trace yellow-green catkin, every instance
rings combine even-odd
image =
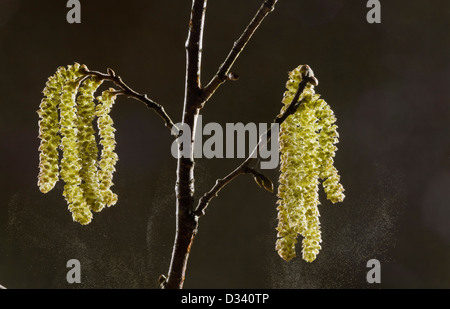
[[[344,196],[338,173],[333,164],[333,158],[337,149],[335,145],[338,141],[337,127],[334,123],[336,119],[329,105],[316,94],[312,85],[308,84],[301,97],[302,103],[294,114],[290,116],[281,124],[279,136],[280,150],[280,172],[277,207],[278,213],[278,239],[276,243],[276,249],[281,257],[288,261],[296,256],[295,247],[298,235],[303,235],[302,248],[302,258],[309,262],[314,261],[321,248],[321,236],[318,205],[320,204],[318,191],[320,180],[324,180],[323,185],[328,198],[334,203],[343,201]],[[283,106],[281,112],[283,113],[292,101],[301,80],[301,65],[290,73],[283,99]]]
[[[39,137],[40,141],[39,152],[40,163],[39,165],[38,186],[41,192],[46,193],[53,189],[56,183],[59,179],[59,157],[58,148],[60,144],[58,106],[64,81],[61,74],[63,68],[59,68],[57,73],[49,78],[43,91],[44,97],[41,102],[38,112],[39,118]]]
[[[99,189],[99,183],[97,171],[98,157],[98,150],[93,123],[95,116],[96,109],[94,101],[94,94],[98,87],[102,84],[102,80],[92,77],[85,80],[79,89],[79,94],[77,98],[77,103],[78,107],[77,112],[78,120],[77,133],[79,150],[82,164],[80,175],[83,181],[81,185],[87,204],[92,211],[99,212],[104,208],[103,197]]]
[[[61,177],[65,183],[64,188],[63,195],[68,203],[68,207],[72,214],[73,220],[78,222],[84,225],[90,223],[92,219],[92,213],[87,203],[81,186],[82,182],[81,172],[82,166],[82,156],[79,145],[78,134],[78,128],[79,118],[77,114],[77,108],[76,97],[81,81],[79,78],[78,70],[74,70],[74,67],[69,66],[67,70],[63,71],[63,74],[66,78],[61,97],[61,101],[59,105],[60,115],[60,119],[61,147],[63,154],[61,162]]]
[[[92,211],[97,212],[116,203],[118,197],[109,189],[113,185],[112,176],[117,158],[115,151],[115,139],[112,119],[109,115],[115,96],[112,91],[105,91],[102,96],[98,98],[99,104],[95,104],[95,92],[102,83],[102,79],[86,75],[87,68],[78,64],[74,64],[67,67],[60,67],[54,76],[50,77],[43,92],[45,96],[42,101],[38,113],[40,118],[39,122],[40,154],[40,170],[38,178],[38,186],[43,193],[47,193],[54,187],[60,176],[65,183],[63,194],[68,204],[73,220],[84,225],[90,223],[92,219]],[[101,157],[99,162],[99,151],[96,140],[94,122],[96,116],[98,116],[98,123],[100,142],[103,147]],[[62,150],[62,158],[60,163],[58,148]]]
[[[99,168],[98,175],[100,191],[103,197],[103,200],[106,206],[112,206],[117,202],[118,198],[116,194],[111,191],[111,186],[113,186],[113,174],[115,171],[115,166],[118,160],[118,156],[115,152],[116,143],[115,138],[115,130],[113,125],[113,121],[109,114],[116,98],[116,94],[114,93],[114,89],[110,89],[102,92],[102,95],[97,98],[100,104],[98,104],[96,114],[98,118],[97,122],[100,136],[100,144],[103,146],[99,163]]]

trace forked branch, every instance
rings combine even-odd
[[[199,217],[204,215],[206,209],[213,198],[217,197],[219,192],[227,185],[230,183],[240,175],[245,174],[251,174],[255,177],[255,173],[254,169],[250,168],[250,164],[257,159],[259,149],[265,145],[262,143],[266,143],[271,139],[272,126],[263,134],[262,134],[257,145],[247,158],[247,159],[240,164],[237,168],[223,178],[217,180],[215,184],[211,189],[211,190],[204,194],[200,199],[194,214]],[[301,81],[299,84],[297,92],[286,110],[282,114],[277,116],[273,122],[273,124],[277,124],[281,125],[290,115],[294,114],[302,102],[300,99],[302,94],[308,83],[310,83],[315,86],[318,86],[318,81],[312,74],[309,66],[305,65],[302,70],[303,72]],[[261,137],[266,136],[266,139]]]
[[[191,137],[190,141],[191,151],[188,157],[179,156],[177,167],[177,181],[176,186],[177,206],[176,233],[168,275],[160,277],[159,286],[166,289],[182,288],[184,282],[187,263],[192,242],[197,233],[198,223],[198,217],[195,213],[194,195],[195,191],[194,180],[194,170],[195,164],[193,150],[195,139],[196,121],[201,109],[216,90],[226,79],[236,79],[235,75],[228,73],[231,67],[267,14],[272,11],[277,0],[265,0],[258,12],[240,38],[235,43],[230,53],[211,82],[203,89],[201,82],[201,62],[204,25],[207,0],[192,0],[192,4],[188,35],[186,43],[186,78],[184,103],[182,123],[191,128]],[[249,171],[249,169],[237,170],[236,174]],[[227,177],[232,180],[235,174]]]

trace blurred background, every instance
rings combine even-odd
[[[302,261],[299,245],[297,258],[288,263],[281,259],[275,250],[277,217],[276,196],[259,188],[250,177],[241,177],[221,192],[200,220],[199,233],[192,248],[184,288],[450,288],[450,92],[450,40],[449,36],[450,2],[443,0],[382,1],[381,25],[366,22],[366,0],[280,0],[274,12],[266,19],[233,68],[241,79],[223,85],[203,110],[203,123],[269,123],[279,111],[288,71],[300,64],[310,64],[320,82],[317,90],[335,111],[341,137],[335,162],[347,193],[344,203],[333,205],[321,195],[322,250],[314,263]],[[119,159],[113,189],[119,196],[118,205],[95,214],[91,224],[83,226],[73,222],[63,197],[61,181],[49,194],[43,195],[37,187],[38,161],[38,109],[45,83],[58,67],[78,62],[102,72],[111,67],[136,91],[144,93],[163,105],[175,121],[181,121],[184,86],[185,44],[191,1],[81,1],[81,24],[67,24],[65,1],[0,0],[0,284],[10,288],[155,288],[159,274],[167,274],[175,229],[175,161],[170,152],[172,138],[159,117],[139,102],[120,96],[113,110]],[[202,80],[206,85],[263,0],[209,0],[204,41]],[[196,166],[196,192],[199,197],[242,160],[236,159],[200,159]],[[68,285],[66,261],[77,258],[81,264],[81,284]],[[366,262],[377,258],[381,264],[381,284],[368,284]],[[276,184],[278,173],[276,169],[265,172]]]

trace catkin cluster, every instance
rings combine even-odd
[[[39,118],[40,157],[38,185],[42,193],[46,193],[53,189],[60,176],[65,183],[63,193],[74,220],[84,225],[90,223],[92,219],[92,211],[99,212],[106,206],[115,205],[118,196],[111,192],[112,177],[118,157],[115,151],[115,140],[113,122],[109,114],[115,99],[114,90],[105,91],[97,99],[100,103],[95,105],[94,98],[95,92],[103,81],[97,78],[85,75],[86,67],[76,64],[66,67],[60,67],[54,75],[49,78],[43,91],[44,97],[41,102],[38,112]],[[99,159],[99,150],[97,145],[94,121],[96,117],[102,152]],[[60,162],[59,158],[59,148],[63,154]]]
[[[320,204],[318,192],[320,181],[329,200],[334,203],[344,201],[344,190],[337,169],[333,166],[338,136],[335,116],[329,105],[315,93],[314,86],[308,83],[300,98],[302,102],[295,113],[290,116],[281,124],[279,136],[280,154],[280,171],[277,206],[278,214],[278,238],[276,244],[276,249],[281,257],[288,261],[296,256],[295,247],[299,233],[303,236],[302,247],[303,259],[309,262],[314,261],[321,248],[321,236],[318,205]],[[289,73],[289,79],[286,86],[287,90],[284,94],[282,101],[284,105],[281,110],[282,114],[292,101],[302,78],[301,65]]]

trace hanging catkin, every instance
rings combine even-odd
[[[88,78],[83,83],[79,90],[79,95],[77,99],[78,109],[78,133],[79,147],[82,165],[80,172],[81,177],[84,181],[81,185],[87,203],[91,210],[98,212],[104,207],[103,198],[99,190],[99,183],[97,170],[98,160],[98,149],[95,134],[94,124],[95,112],[94,94],[98,87],[101,85],[102,81],[95,78]]]
[[[96,105],[94,101],[96,91],[102,83],[101,79],[92,76],[84,75],[88,68],[77,63],[66,68],[60,67],[55,74],[48,79],[38,113],[39,117],[40,159],[38,182],[38,186],[43,193],[47,193],[54,187],[60,175],[65,184],[63,193],[74,221],[84,224],[90,223],[92,219],[92,211],[98,212],[106,206],[114,205],[117,200],[117,195],[111,192],[112,179],[117,159],[113,122],[109,114],[115,98],[114,89],[104,92],[98,99],[101,104]],[[96,115],[98,119],[98,125],[101,145],[103,146],[100,161],[98,148],[95,135],[94,122]],[[58,148],[61,148],[62,156],[60,163]]]
[[[100,183],[100,190],[104,201],[107,206],[113,206],[117,201],[117,195],[112,192],[110,188],[113,184],[113,174],[115,171],[115,165],[118,160],[118,156],[115,152],[115,147],[116,143],[115,138],[115,130],[113,126],[113,121],[109,114],[117,96],[113,93],[114,89],[110,89],[109,91],[104,91],[101,96],[97,98],[100,103],[97,107],[98,124],[99,134],[101,139],[100,143],[103,147],[99,164],[101,166],[98,174]]]
[[[334,203],[343,201],[344,197],[342,185],[337,171],[333,164],[333,158],[337,149],[335,145],[338,141],[338,136],[335,116],[329,105],[316,94],[312,85],[308,84],[300,98],[302,102],[295,113],[290,116],[281,124],[279,136],[280,152],[280,171],[277,206],[278,214],[278,239],[276,243],[276,249],[281,257],[286,260],[290,260],[296,256],[295,247],[299,233],[303,236],[302,247],[303,259],[309,262],[314,261],[321,248],[321,237],[318,205],[320,204],[318,191],[320,180],[324,180],[323,185],[328,199]],[[299,66],[290,73],[286,91],[282,101],[284,105],[281,111],[283,113],[292,101],[302,79],[301,71],[303,66]]]

